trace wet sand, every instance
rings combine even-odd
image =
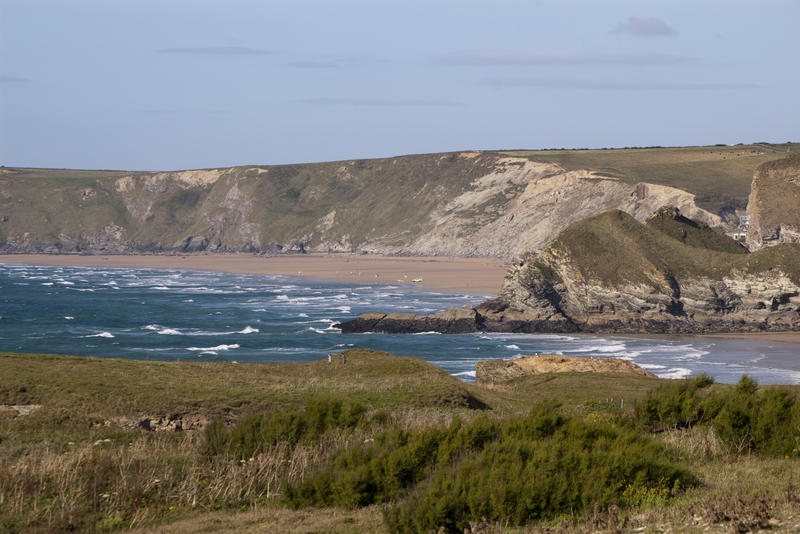
[[[378,283],[414,285],[422,290],[487,295],[497,295],[509,263],[489,258],[393,257],[370,255],[334,254],[317,254],[270,256],[258,256],[243,254],[130,255],[58,255],[34,254],[30,255],[0,255],[0,263],[20,263],[46,265],[210,270],[230,273],[303,276],[313,279],[370,284]]]

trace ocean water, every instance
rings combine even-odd
[[[481,334],[444,335],[433,333],[398,335],[373,333],[344,335],[332,325],[370,311],[432,313],[449,307],[480,302],[489,296],[422,292],[412,287],[396,285],[366,285],[312,281],[296,277],[229,274],[203,271],[37,266],[0,263],[0,351],[164,360],[256,362],[300,362],[324,359],[327,352],[337,352],[352,347],[370,348],[395,354],[421,357],[463,380],[474,380],[474,365],[477,360],[547,353],[582,356],[626,358],[661,377],[680,378],[706,372],[722,382],[734,383],[745,373],[764,383],[800,384],[800,344],[752,340],[737,340],[684,337],[651,339],[592,335]]]

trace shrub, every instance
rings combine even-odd
[[[800,452],[800,405],[789,391],[779,388],[760,388],[755,380],[746,375],[742,376],[737,385],[724,391],[701,393],[712,382],[707,376],[701,375],[694,379],[667,384],[650,393],[636,408],[634,420],[637,426],[650,430],[663,430],[668,428],[687,427],[702,423],[710,423],[714,430],[730,451],[737,453],[755,452],[764,454],[797,456]]]
[[[291,506],[335,506],[354,507],[378,503],[395,502],[385,517],[391,530],[401,532],[425,531],[443,526],[460,531],[473,521],[483,518],[519,525],[530,520],[583,509],[594,504],[625,503],[622,492],[689,485],[696,483],[691,475],[669,461],[662,447],[646,437],[608,422],[586,422],[559,414],[557,404],[549,403],[537,406],[528,417],[513,417],[501,420],[483,416],[467,422],[455,419],[449,426],[409,431],[397,428],[384,431],[373,440],[335,454],[327,464],[300,483],[284,487],[284,501]]]
[[[385,519],[392,532],[424,532],[444,526],[446,530],[460,532],[472,522],[485,518],[510,525],[522,525],[530,521],[588,509],[597,503],[604,508],[611,503],[636,504],[631,497],[654,494],[666,499],[677,488],[697,483],[692,475],[668,461],[663,449],[647,438],[607,422],[592,423],[571,419],[563,422],[553,434],[545,436],[507,435],[466,456],[454,466],[442,465],[427,479],[386,512]]]
[[[224,454],[241,459],[251,458],[266,448],[283,441],[293,445],[312,442],[337,429],[352,429],[366,422],[364,406],[358,403],[346,402],[339,399],[319,399],[311,402],[305,409],[283,410],[256,413],[245,416],[236,424],[227,429],[222,421],[216,421],[208,425],[205,430],[205,451],[207,455]]]
[[[703,402],[701,391],[713,384],[713,379],[704,373],[693,379],[687,379],[668,383],[648,393],[645,399],[636,406],[634,418],[638,427],[651,431],[687,427],[706,420],[708,416],[707,411],[714,406]]]

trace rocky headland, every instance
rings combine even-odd
[[[572,225],[544,249],[524,254],[509,269],[498,297],[476,306],[452,309],[429,316],[370,313],[339,325],[343,332],[383,331],[396,333],[434,331],[446,333],[489,332],[543,332],[698,333],[800,330],[800,244],[784,244],[750,253],[741,245],[703,224],[686,218],[674,207],[659,209],[642,224],[623,211],[613,210]]]

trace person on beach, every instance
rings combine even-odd
[[[332,364],[332,354],[330,353],[327,354],[328,362],[330,364]]]
[[[343,352],[341,355],[341,360],[342,364],[345,364],[346,362],[346,356]]]

